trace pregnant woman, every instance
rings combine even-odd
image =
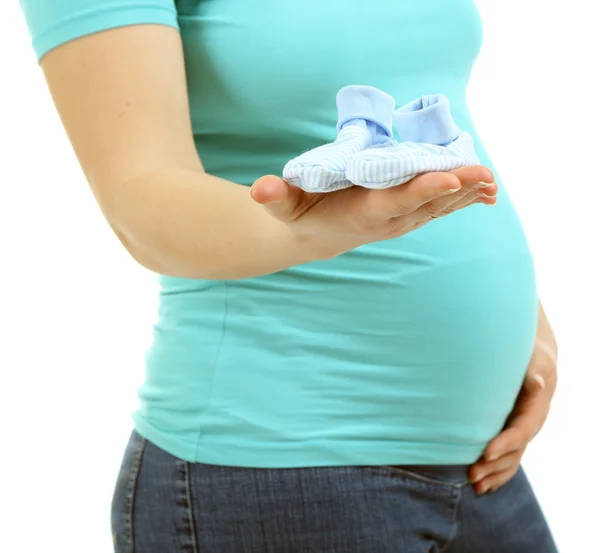
[[[520,464],[522,452],[544,422],[556,384],[556,342],[537,296],[532,259],[518,216],[477,135],[464,98],[471,70],[481,45],[481,25],[473,0],[303,0],[120,0],[21,0],[35,48],[58,110],[88,182],[110,226],[136,261],[160,275],[160,307],[135,423],[115,488],[111,524],[118,553],[393,553],[555,553],[551,534]],[[423,174],[402,185],[379,191],[357,186],[325,194],[304,192],[278,177],[289,159],[335,139],[337,91],[347,85],[370,85],[389,93],[400,106],[426,94],[442,94],[449,99],[457,125],[472,135],[481,165]]]

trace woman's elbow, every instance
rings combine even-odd
[[[160,256],[149,252],[147,247],[142,244],[129,233],[113,222],[109,221],[111,228],[121,244],[129,254],[133,260],[146,269],[157,274],[165,274],[165,269],[164,265],[160,260]]]

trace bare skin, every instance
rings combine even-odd
[[[431,221],[433,217],[449,214],[477,202],[493,204],[497,190],[492,173],[484,167],[471,167],[448,173],[422,175],[405,186],[380,192],[356,188],[327,195],[301,193],[277,177],[264,177],[249,188],[206,174],[193,142],[180,36],[173,28],[150,25],[136,25],[90,35],[58,47],[43,58],[42,65],[52,96],[83,170],[107,221],[132,256],[148,269],[166,275],[191,278],[236,279],[271,273],[305,262],[332,257],[365,243],[397,237]],[[482,198],[475,189],[481,181],[492,183]]]
[[[538,331],[533,353],[521,391],[504,430],[489,444],[480,460],[470,468],[470,477],[477,493],[493,492],[510,480],[516,473],[528,445],[540,431],[548,415],[557,384],[557,365],[558,351],[556,339],[540,301]]]
[[[90,187],[111,228],[134,259],[147,268],[160,274],[187,278],[238,279],[273,273],[306,262],[331,258],[364,244],[399,237],[443,217],[478,203],[495,205],[497,190],[492,171],[479,165],[445,173],[429,173],[418,177],[404,185],[386,190],[368,190],[356,187],[329,194],[310,194],[290,186],[278,176],[263,176],[250,188],[206,174],[195,147],[190,119],[181,40],[177,30],[159,25],[136,25],[96,33],[60,46],[43,57],[42,67],[58,111]],[[536,373],[544,374],[546,388],[531,400],[524,394],[506,431],[490,444],[485,459],[472,470],[486,472],[477,487],[497,487],[511,477],[528,439],[544,420],[556,377],[541,351],[532,360],[531,376],[523,385],[527,392]],[[547,327],[540,322],[540,343],[549,342]],[[497,449],[500,459],[491,462],[489,454]]]

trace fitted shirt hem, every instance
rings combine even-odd
[[[269,444],[262,442],[250,443],[241,439],[236,443],[220,441],[216,436],[204,436],[198,431],[196,440],[179,439],[174,432],[161,430],[151,423],[138,412],[132,414],[136,431],[144,438],[173,456],[188,462],[227,466],[234,466],[250,468],[294,468],[328,466],[417,465],[460,465],[476,463],[487,444],[430,443],[421,441],[367,440],[334,440],[328,439]]]

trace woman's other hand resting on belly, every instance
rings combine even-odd
[[[541,430],[548,416],[557,385],[557,368],[558,348],[556,338],[541,302],[538,301],[538,328],[533,352],[521,390],[510,415],[502,432],[490,442],[481,459],[470,468],[470,478],[474,483],[476,491],[481,494],[494,491],[508,482],[518,471],[523,456],[529,444]]]
[[[401,236],[436,218],[476,203],[494,204],[497,185],[488,186],[485,197],[480,197],[479,183],[495,181],[491,171],[483,167],[471,167],[448,173],[431,173],[419,177],[401,187],[380,191],[355,188],[327,195],[309,194],[293,189],[277,177],[262,177],[251,188],[206,174],[196,150],[190,120],[182,47],[179,32],[166,26],[136,25],[93,34],[61,45],[44,56],[41,62],[54,100],[87,179],[109,224],[131,255],[146,268],[167,276],[209,279],[240,279],[272,273],[307,262],[330,258],[363,244]]]

